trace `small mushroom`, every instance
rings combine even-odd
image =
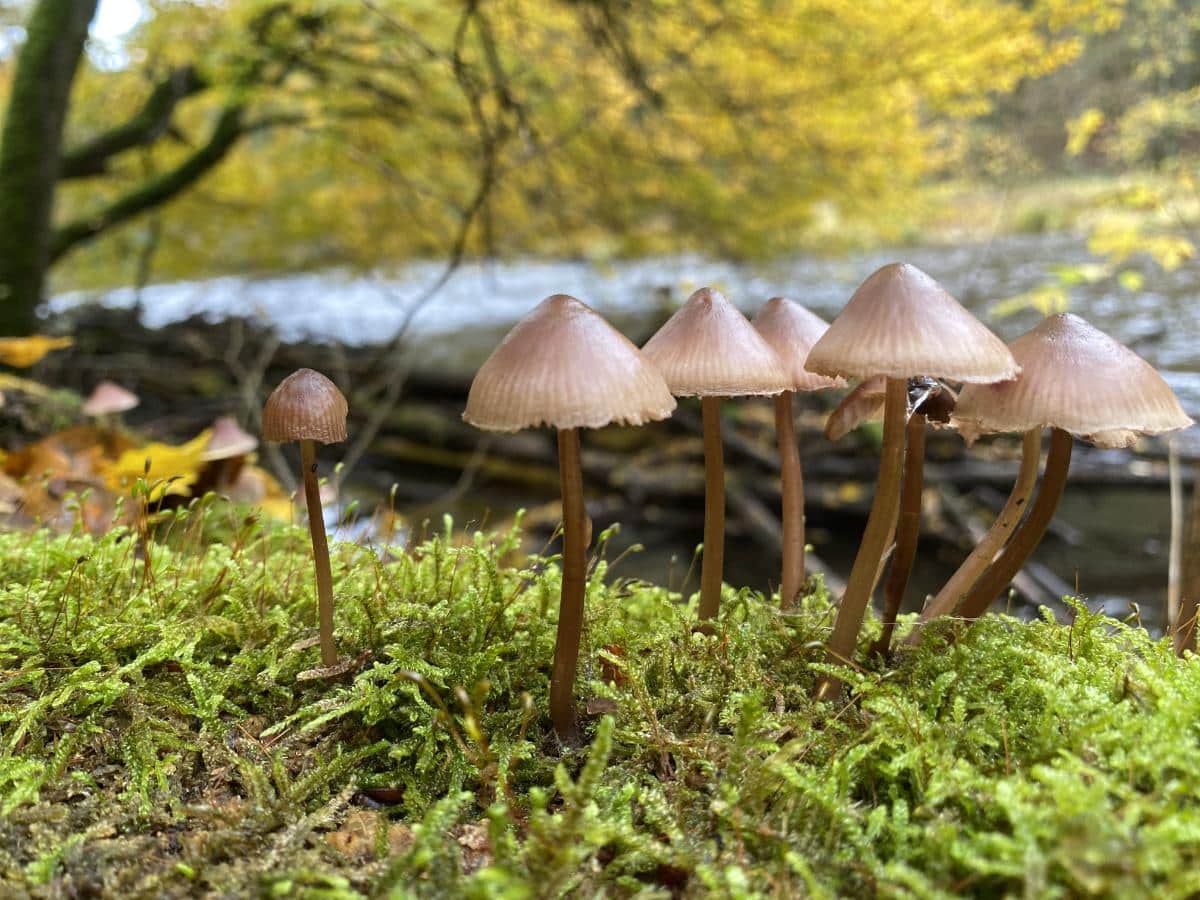
[[[718,614],[723,576],[724,518],[725,512],[723,458],[719,398],[750,395],[775,396],[790,388],[793,383],[776,353],[737,308],[715,289],[701,288],[676,312],[642,348],[647,359],[662,373],[675,396],[699,396],[701,401],[705,472],[705,522],[698,616],[704,621]]]
[[[812,346],[828,328],[828,323],[796,302],[784,297],[776,297],[769,300],[753,319],[753,325],[777,354],[791,380],[791,388],[775,396],[775,418],[781,474],[782,566],[780,586],[780,605],[785,609],[793,605],[805,581],[805,519],[802,471],[793,418],[795,392],[812,392],[845,386],[844,380],[817,375],[804,369],[804,363]]]
[[[879,374],[887,378],[879,481],[864,534],[850,574],[827,650],[830,663],[845,663],[851,660],[882,559],[899,510],[909,378],[927,376],[960,382],[990,382],[1013,378],[1020,371],[1004,344],[959,304],[939,283],[913,265],[895,262],[881,268],[866,279],[809,354],[806,369],[820,374],[868,379]],[[828,700],[840,693],[840,683],[830,676],[819,679],[815,695]]]
[[[322,665],[326,667],[336,666],[338,659],[333,630],[333,602],[331,569],[320,495],[316,444],[338,443],[346,440],[347,401],[335,385],[325,375],[303,367],[283,380],[268,397],[262,412],[262,436],[264,440],[276,442],[299,441],[303,481],[313,548],[318,598],[319,637]]]
[[[965,387],[953,420],[968,439],[984,432],[1025,432],[1028,447],[1029,433],[1051,428],[1050,445],[1038,493],[1024,521],[1017,527],[1003,549],[962,600],[960,615],[970,621],[982,615],[1024,564],[1046,532],[1065,487],[1075,436],[1104,448],[1128,447],[1141,435],[1160,434],[1184,428],[1193,424],[1171,389],[1153,367],[1129,349],[1074,314],[1058,314],[1050,317],[1008,345],[1023,370],[1020,378],[1002,383]],[[935,609],[931,608],[923,620],[954,606],[963,592],[957,590]]]
[[[482,430],[509,432],[545,425],[557,429],[563,512],[562,588],[550,690],[550,713],[556,733],[564,742],[577,738],[574,686],[583,622],[589,524],[583,498],[579,428],[599,428],[609,424],[639,425],[668,417],[676,405],[661,375],[643,357],[636,347],[588,306],[573,297],[560,294],[547,298],[517,323],[477,372],[470,389],[463,419]]]
[[[84,415],[94,417],[107,417],[114,416],[137,407],[140,403],[140,398],[134,393],[111,381],[106,380],[99,383],[82,405],[81,410]]]
[[[197,495],[209,490],[225,490],[236,482],[244,466],[247,456],[257,449],[259,440],[241,428],[235,419],[229,416],[223,416],[216,419],[210,427],[210,438],[200,458],[206,465],[195,487]]]
[[[823,434],[831,441],[836,441],[865,422],[881,418],[886,396],[887,377],[881,376],[873,376],[862,381],[849,392],[827,418]]]

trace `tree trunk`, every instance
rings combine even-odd
[[[61,169],[63,134],[71,89],[98,0],[38,0],[26,27],[26,40],[17,61],[3,132],[0,136],[0,334],[17,335],[30,333],[36,325],[35,310],[42,296],[51,250],[54,196]]]

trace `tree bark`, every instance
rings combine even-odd
[[[35,310],[42,297],[51,250],[53,208],[56,186],[61,174],[63,133],[71,89],[98,0],[38,0],[26,27],[26,40],[18,58],[0,144],[0,335],[30,334],[36,324]]]

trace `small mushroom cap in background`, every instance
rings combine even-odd
[[[243,430],[231,416],[222,416],[215,420],[210,428],[211,434],[206,448],[199,457],[206,462],[243,456],[253,452],[258,446],[258,439]]]
[[[828,377],[807,371],[804,367],[811,348],[829,327],[828,323],[801,305],[786,297],[773,297],[761,308],[751,322],[776,353],[792,381],[790,390],[806,392],[845,387],[845,379]]]
[[[117,384],[108,380],[100,382],[82,405],[81,410],[85,415],[92,416],[112,415],[130,410],[139,405],[140,399],[137,395]]]
[[[874,272],[860,286],[811,351],[806,364],[807,370],[825,375],[864,378],[879,375],[894,378],[929,376],[957,382],[987,383],[1015,378],[1020,370],[1002,341],[965,309],[938,282],[910,263],[891,263]]]
[[[569,295],[556,294],[543,301],[515,325],[476,373],[462,418],[482,430],[513,431],[544,425],[558,429],[597,428],[613,423],[635,426],[668,417],[677,405],[660,373],[644,359],[636,346],[587,305]]]
[[[1074,314],[1059,314],[1046,318],[1037,326],[1008,345],[1023,370],[1019,379],[991,385],[968,385],[960,394],[953,422],[968,440],[986,432],[1023,432],[1035,427],[1055,427],[1103,447],[1128,447],[1141,435],[1158,434],[1185,428],[1192,424],[1173,391],[1152,366],[1132,351]]]
[[[824,430],[825,437],[832,441],[836,441],[865,422],[874,419],[881,418],[886,398],[887,377],[880,375],[865,379],[845,396],[839,404],[829,415]]]
[[[672,393],[678,396],[725,396],[776,395],[793,386],[783,363],[769,344],[739,310],[718,291],[702,287],[661,327],[642,349],[643,354],[663,375]]]
[[[326,376],[307,368],[303,368],[286,377],[269,396],[264,406],[262,417],[262,436],[264,440],[276,442],[312,440],[325,444],[338,443],[346,440],[347,401],[340,391]]]

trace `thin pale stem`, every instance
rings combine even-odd
[[[1023,439],[1022,459],[1015,484],[1003,508],[990,528],[971,553],[922,612],[918,623],[905,643],[915,645],[920,637],[920,626],[940,616],[953,613],[993,561],[1024,513],[1036,482],[1041,449],[1041,428],[1035,428],[1026,432]]]
[[[558,432],[558,442],[563,514],[562,584],[555,650],[550,689],[550,712],[555,731],[561,740],[570,741],[577,737],[574,685],[583,626],[588,522],[583,497],[579,434],[577,429],[565,429]]]
[[[316,458],[316,442],[312,440],[300,440],[303,481],[315,564],[318,602],[319,636],[322,665],[328,667],[336,665],[338,658],[334,637],[332,579],[328,547],[319,490],[318,465]]]
[[[883,555],[899,508],[900,483],[903,465],[905,423],[907,407],[907,381],[890,377],[887,381],[880,473],[866,528],[848,580],[827,650],[828,662],[845,664],[851,660]],[[833,700],[840,694],[841,684],[836,678],[825,676],[818,681],[815,692],[816,699]]]
[[[1027,517],[1016,530],[1000,555],[979,580],[963,602],[961,609],[961,617],[970,622],[983,614],[1019,571],[1040,542],[1053,518],[1067,480],[1074,439],[1065,431],[1055,428],[1052,432],[1044,473],[1034,501]]]
[[[1200,612],[1200,480],[1193,489],[1190,505],[1189,522],[1186,531],[1185,546],[1181,559],[1182,575],[1178,621],[1173,624],[1173,643],[1176,654],[1182,657],[1187,651],[1196,652],[1196,641],[1197,619]]]
[[[700,597],[698,615],[701,620],[713,619],[718,615],[723,577],[725,498],[724,471],[719,402],[718,397],[702,397],[701,401],[705,475],[705,514]]]
[[[775,417],[781,473],[782,567],[780,594],[781,607],[787,609],[794,604],[805,580],[805,517],[802,472],[793,419],[793,391],[786,391],[775,398]]]
[[[905,462],[896,536],[896,546],[884,591],[885,600],[882,633],[872,648],[873,654],[885,657],[889,654],[896,622],[911,575],[919,538],[923,485],[926,427],[926,416],[915,412],[909,419],[906,431]]]

